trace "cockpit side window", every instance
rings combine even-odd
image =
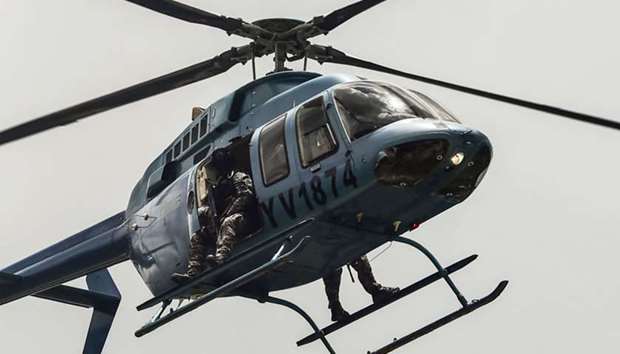
[[[289,175],[289,165],[285,140],[285,114],[270,123],[263,128],[260,134],[259,141],[259,150],[262,173],[264,184],[268,186],[285,178]]]
[[[323,97],[318,97],[299,108],[296,115],[296,125],[298,144],[300,153],[301,163],[304,168],[313,164],[335,151],[337,147],[336,141],[325,111]]]

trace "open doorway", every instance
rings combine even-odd
[[[229,155],[232,162],[232,167],[234,171],[242,172],[251,177],[253,176],[251,168],[250,152],[249,145],[251,139],[251,135],[233,139],[225,149]],[[209,182],[209,165],[211,162],[211,157],[209,156],[200,163],[195,176],[196,204],[199,208],[215,207],[215,201],[209,201],[209,194],[212,189]],[[259,216],[256,224],[249,235],[254,234],[262,228],[262,222]],[[200,227],[205,227],[206,220],[199,218]],[[258,210],[256,210],[255,215],[259,215]]]

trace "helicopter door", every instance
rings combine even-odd
[[[337,114],[327,114],[333,110],[333,105],[326,105],[326,97],[322,95],[307,102],[299,107],[295,115],[295,138],[297,142],[296,147],[300,165],[301,189],[306,188],[314,205],[320,207],[336,199],[343,194],[346,187],[346,169],[351,167],[347,160],[347,147],[337,139],[338,133]]]
[[[289,198],[299,185],[299,176],[295,167],[296,160],[291,152],[292,138],[294,131],[294,120],[283,114],[257,130],[252,137],[250,148],[252,176],[257,197],[259,201],[259,210],[263,217],[263,226],[275,228],[287,225],[294,220],[300,218],[303,214],[296,212],[295,208]]]

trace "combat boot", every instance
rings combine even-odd
[[[230,253],[230,249],[226,247],[221,247],[221,248],[217,250],[215,254],[210,254],[206,257],[206,261],[209,266],[212,267],[216,267],[224,263],[224,261],[228,258]]]
[[[187,282],[193,278],[195,276],[203,271],[203,266],[199,263],[194,261],[190,261],[190,263],[188,267],[188,270],[184,273],[175,273],[171,275],[172,280],[180,284],[183,283]]]
[[[339,300],[339,291],[341,280],[342,269],[340,268],[330,273],[329,273],[323,277],[325,288],[326,295],[328,300],[328,307],[331,312],[331,317],[332,321],[340,321],[345,319],[350,315],[342,306]]]
[[[385,302],[387,300],[393,296],[401,290],[397,287],[390,287],[380,286],[374,290],[371,294],[371,295],[373,299],[373,303],[377,304]]]
[[[350,314],[345,310],[344,309],[339,301],[335,301],[333,302],[329,302],[328,307],[330,309],[331,313],[331,320],[335,322],[344,320],[350,316]]]
[[[351,266],[355,269],[358,274],[358,278],[367,293],[371,295],[374,303],[382,303],[401,290],[399,288],[385,287],[378,283],[374,277],[370,264],[366,256],[364,256],[351,263]]]

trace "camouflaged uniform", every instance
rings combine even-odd
[[[202,225],[201,229],[193,234],[190,240],[190,254],[187,275],[189,276],[193,276],[205,270],[205,261],[207,254],[211,254],[215,252],[217,236],[217,226],[212,211],[208,206],[198,208],[197,212],[200,225]]]
[[[356,270],[359,280],[366,292],[371,295],[375,303],[381,302],[400,290],[396,288],[385,287],[378,283],[373,275],[371,266],[366,256],[363,256],[349,264]],[[332,321],[338,321],[345,319],[349,314],[343,308],[339,299],[339,290],[341,281],[342,267],[326,275],[323,279],[325,287],[325,291],[328,299],[328,307],[332,313]]]
[[[216,254],[208,259],[213,263],[219,264],[228,256],[238,241],[255,231],[258,225],[257,202],[253,188],[253,184],[250,176],[245,173],[238,171],[233,171],[219,181],[212,190],[211,196],[214,202],[218,220],[219,228],[217,233],[216,250]]]

